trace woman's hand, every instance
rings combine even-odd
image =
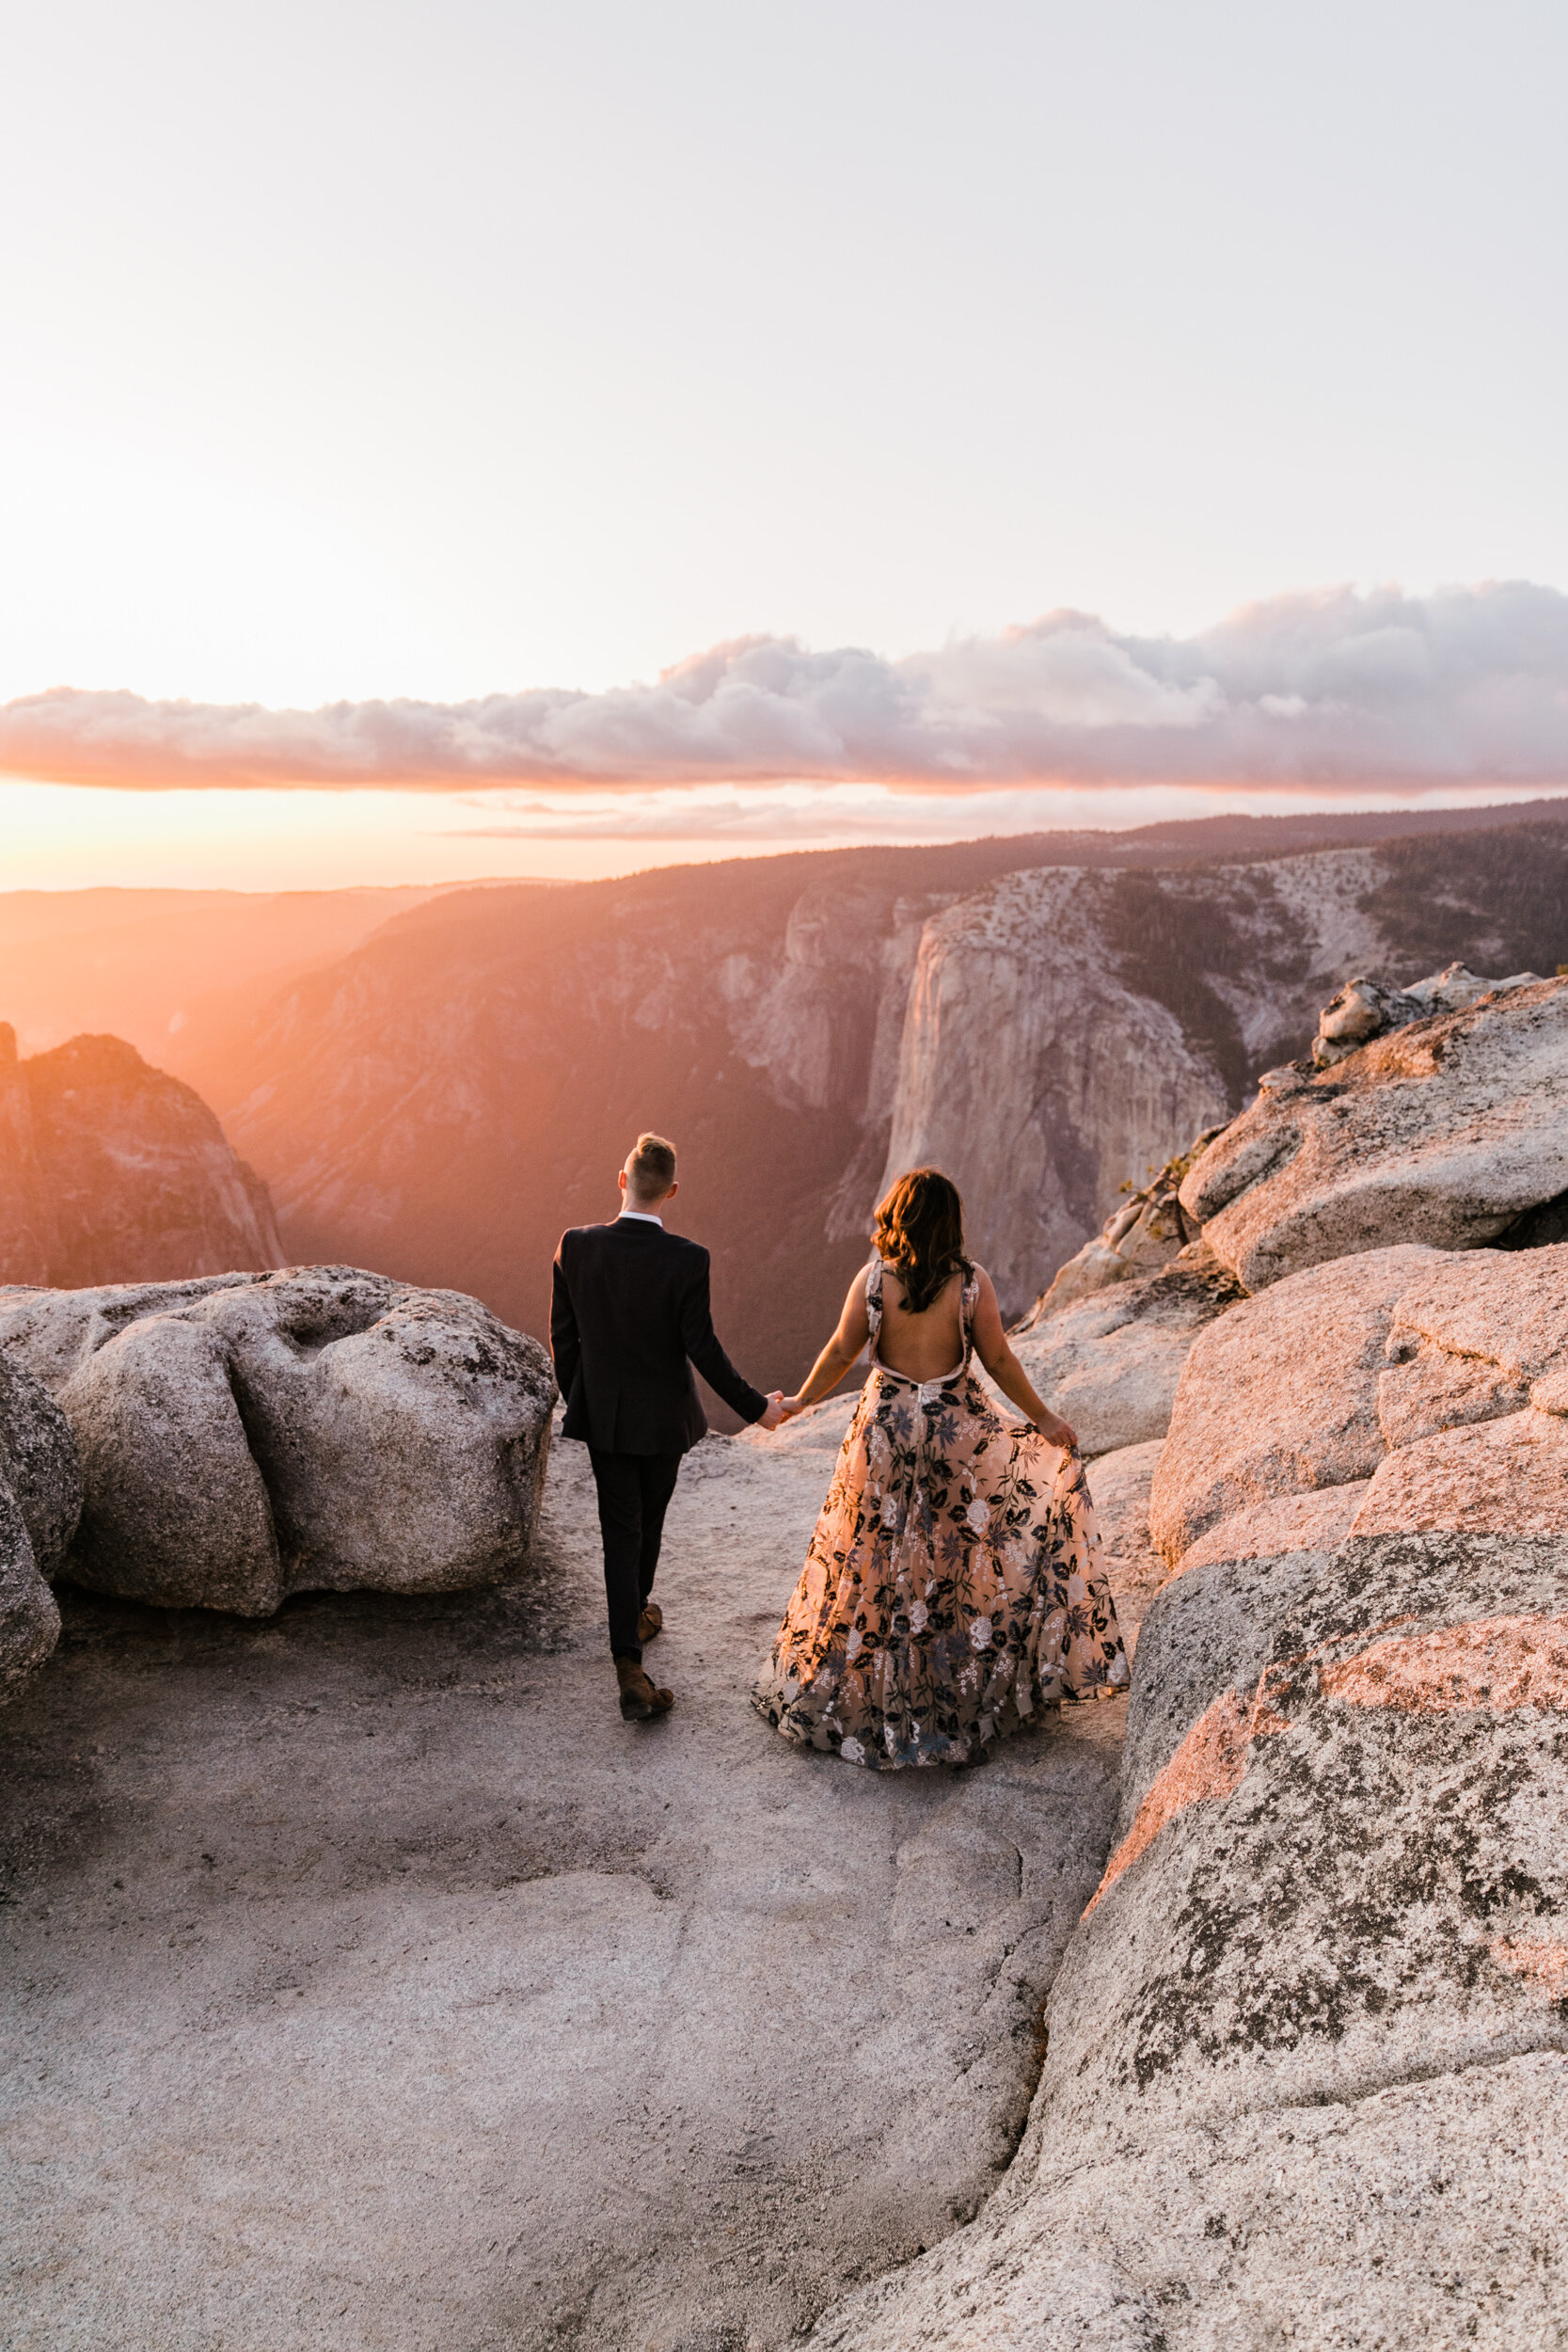
[[[998,1303],[990,1276],[980,1269],[978,1296],[972,1327],[976,1351],[984,1367],[1013,1409],[1023,1417],[1050,1443],[1067,1450],[1077,1447],[1077,1436],[1071,1425],[1053,1413],[1037,1394],[1005,1333]]]
[[[1066,1450],[1076,1449],[1078,1442],[1077,1436],[1071,1425],[1053,1413],[1044,1410],[1036,1419],[1036,1426],[1048,1442]]]
[[[786,1422],[797,1416],[806,1408],[803,1397],[798,1394],[783,1396],[781,1402],[782,1419]]]

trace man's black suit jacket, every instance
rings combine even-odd
[[[715,1334],[710,1311],[708,1250],[647,1220],[623,1216],[615,1222],[572,1229],[563,1234],[554,1260],[551,1340],[557,1380],[567,1400],[563,1434],[603,1451],[644,1454],[683,1453],[700,1441],[707,1427],[692,1377],[692,1363],[717,1393],[748,1423],[766,1410],[766,1399],[735,1370]]]

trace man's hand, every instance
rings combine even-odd
[[[784,1410],[782,1391],[768,1393],[764,1412],[754,1425],[765,1432],[770,1433],[778,1428],[786,1417]]]

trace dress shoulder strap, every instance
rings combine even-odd
[[[871,1347],[874,1354],[879,1334],[883,1311],[882,1289],[882,1263],[879,1252],[871,1258],[866,1283],[866,1303],[870,1333]]]
[[[967,1362],[973,1344],[972,1324],[983,1270],[976,1264],[972,1269],[961,1287],[959,1301],[960,1338],[964,1359]]]

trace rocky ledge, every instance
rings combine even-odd
[[[1568,1256],[1553,1220],[1568,1174],[1568,987],[1526,977],[1497,985],[1450,969],[1419,992],[1353,983],[1324,1018],[1331,1051],[1272,1076],[1257,1103],[1074,1262],[1095,1295],[1047,1294],[1022,1336],[1061,1402],[1108,1377],[1114,1345],[1183,1266],[1206,1268],[1211,1311],[1166,1329],[1167,1430],[1098,1463],[1121,1558],[1154,1592],[1140,1629],[1112,1851],[1047,2002],[1048,2051],[1027,2133],[1004,2185],[975,2223],[826,2317],[813,2340],[838,2352],[1014,2344],[1033,2352],[1219,2352],[1233,2345],[1543,2345],[1568,2343]],[[1175,1255],[1161,1274],[1103,1263],[1151,1215]]]
[[[1568,1247],[1552,1223],[1568,1180],[1568,991],[1560,981],[1487,985],[1447,974],[1442,991],[1383,990],[1363,1042],[1274,1075],[1255,1106],[1159,1176],[1103,1246],[1119,1264],[1083,1295],[1049,1293],[1016,1342],[1038,1384],[1083,1429],[1117,1596],[1140,1629],[1132,1699],[1010,1744],[981,1776],[902,1775],[887,1788],[759,1734],[744,1688],[790,1585],[848,1406],[835,1399],[783,1433],[699,1448],[672,1520],[689,1613],[664,1635],[683,1708],[632,1756],[609,1708],[587,1479],[573,1448],[555,1465],[560,1572],[520,1590],[574,1597],[577,1648],[534,1697],[478,1671],[443,1848],[492,1872],[431,1978],[431,1924],[404,1893],[361,1921],[365,1989],[345,2005],[341,1903],[321,1905],[323,2033],[299,2050],[277,2020],[265,2049],[332,2061],[318,2113],[264,2102],[278,2067],[257,2064],[214,2136],[244,2153],[279,2212],[327,2145],[339,2169],[296,2226],[298,2279],[280,2291],[272,2243],[224,2241],[194,2187],[162,2199],[156,2275],[134,2290],[139,2337],[100,2308],[69,2338],[62,2320],[152,2229],[101,2188],[123,2143],[150,2180],[248,1930],[239,1908],[173,2034],[151,2020],[135,2079],[164,2082],[164,2117],[106,2131],[97,2102],[125,2022],[117,2005],[64,2093],[26,2078],[28,2309],[58,2342],[146,2342],[224,2277],[226,2341],[679,2347],[780,2346],[811,2322],[823,2352],[1228,2352],[1231,2346],[1536,2346],[1568,2343]],[[509,1574],[543,1452],[550,1389],[542,1353],[463,1301],[323,1268],[129,1292],[0,1294],[13,1549],[31,1564],[19,1640],[53,1639],[44,1567],[120,1593],[266,1610],[297,1583],[457,1583]],[[185,1770],[165,1834],[189,1871],[191,1790],[272,1788],[297,1768],[277,1744],[326,1702],[295,1690],[261,1724],[236,1707],[234,1738],[267,1741],[269,1764]],[[92,2019],[105,2004],[93,1936],[52,1937],[47,1902],[27,1916],[28,2012]],[[27,1788],[64,1788],[94,1708],[53,1674],[37,1686],[60,1723]],[[154,1979],[197,1902],[169,1864],[140,1964]],[[388,1853],[434,1743],[398,1691],[404,1763]],[[326,2211],[352,2252],[353,2283],[314,2303]],[[105,1899],[82,1863],[72,1919]],[[202,1816],[203,1871],[230,1851]],[[341,1819],[324,1782],[309,1827]],[[362,2157],[390,2092],[398,2117]]]
[[[1325,1071],[1292,1065],[1267,1074],[1259,1100],[1199,1155],[1180,1185],[1180,1202],[1220,1261],[1251,1291],[1309,1266],[1404,1239],[1449,1248],[1504,1241],[1517,1248],[1560,1235],[1568,1181],[1568,980],[1499,983],[1463,1009],[1414,1022],[1376,1038]]]
[[[1246,1659],[1216,1655],[1182,1579],[1157,1655],[1155,1616],[1146,1626],[1134,1707],[1159,1707],[1168,1673],[1209,1706],[1143,1793],[1148,1756],[1123,1782],[1128,1826],[1063,1963],[1048,2007],[1049,2054],[1027,2136],[1006,2185],[977,2224],[826,2322],[816,2341],[849,2352],[1001,2344],[1204,2352],[1238,2345],[1549,2345],[1564,2339],[1568,2155],[1568,1643],[1561,1538],[1449,1535],[1353,1537],[1288,1608],[1253,1601]]]

